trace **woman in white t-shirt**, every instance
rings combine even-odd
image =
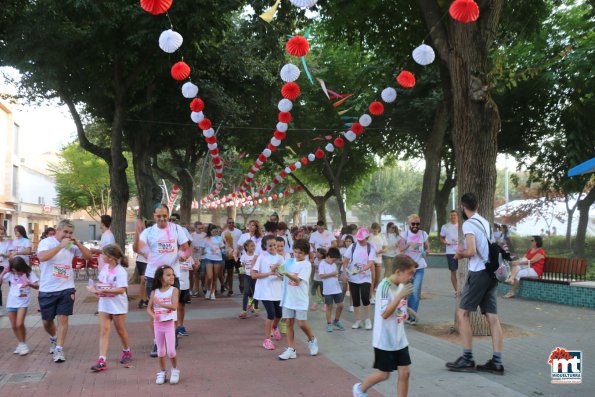
[[[128,259],[123,253],[120,247],[114,243],[103,247],[102,254],[105,265],[101,269],[96,283],[90,282],[88,288],[89,292],[94,294],[99,298],[98,309],[100,323],[99,356],[95,365],[90,368],[94,372],[107,371],[107,356],[111,322],[113,322],[122,344],[123,350],[120,359],[120,364],[129,364],[132,360],[132,355],[128,342],[128,333],[126,329],[125,322],[128,306],[127,290],[128,284],[128,275],[124,267],[128,267]]]
[[[205,297],[205,299],[214,301],[216,294],[216,288],[218,276],[223,270],[224,262],[222,253],[226,245],[220,235],[220,230],[218,226],[210,223],[207,229],[205,238],[199,242],[201,254],[203,255],[206,271],[205,283],[207,290]]]
[[[381,232],[381,228],[378,223],[374,222],[370,228],[371,234],[367,242],[374,247],[376,254],[374,261],[375,265],[372,274],[372,279],[373,291],[371,291],[371,303],[374,304],[375,291],[378,285],[382,278],[382,264],[383,266],[382,258],[386,248],[388,244],[386,238]]]
[[[17,256],[21,257],[29,266],[29,256],[32,251],[32,244],[27,235],[25,228],[21,225],[17,225],[14,229],[15,237],[10,243],[8,248],[11,259]]]

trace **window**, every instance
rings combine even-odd
[[[16,198],[17,198],[18,194],[18,167],[13,165],[12,192],[13,197]]]
[[[38,204],[43,205],[45,204],[45,201],[43,196],[38,196]]]
[[[13,130],[13,144],[14,154],[17,155],[18,155],[19,143],[19,132],[20,128],[18,124],[14,123]]]

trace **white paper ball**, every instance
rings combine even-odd
[[[208,144],[208,148],[209,150],[213,150],[217,148],[217,143],[212,143],[214,144]]]
[[[345,137],[348,141],[352,142],[356,139],[357,135],[352,131],[350,130],[345,133]]]
[[[372,120],[371,116],[367,115],[369,114],[364,114],[359,118],[359,122],[363,127],[367,127],[371,124]]]
[[[381,92],[381,96],[382,100],[386,103],[391,103],[395,101],[397,97],[397,93],[395,89],[391,87],[387,87]]]
[[[250,172],[245,175],[249,178],[253,178],[254,176],[255,175],[251,172]]]
[[[293,187],[290,187],[289,192],[290,194],[294,193],[294,191]]]
[[[311,154],[308,154],[308,159],[310,162],[315,161],[316,158],[314,154],[313,153],[309,153]]]
[[[258,165],[262,165],[263,163],[263,162],[259,160],[261,159],[257,159],[256,162]]]
[[[191,99],[195,97],[198,93],[199,89],[197,85],[196,85],[191,82],[187,82],[185,83],[184,83],[181,90],[182,90],[182,95],[186,98]]]
[[[286,174],[291,174],[292,171],[291,170],[289,167],[286,167],[284,170]]]
[[[294,165],[295,165],[296,169],[300,169],[302,167],[302,163],[300,161],[296,161]]]
[[[210,138],[210,137],[214,136],[214,131],[211,127],[210,129],[204,130],[203,131],[203,136],[206,138]]]
[[[333,152],[334,150],[334,146],[330,143],[329,143],[325,146],[325,150],[329,152]]]
[[[268,149],[264,149],[262,153],[263,153],[264,156],[268,158],[269,157],[270,157],[272,153],[270,149],[266,148]]]
[[[278,122],[276,126],[276,129],[281,132],[286,132],[288,129],[288,123]]]
[[[284,193],[282,192],[281,191],[278,195],[279,198],[284,197]]]
[[[290,0],[291,3],[295,6],[301,8],[310,8],[314,6],[317,2],[317,0]]]
[[[191,120],[196,123],[200,122],[203,118],[204,120],[204,115],[202,111],[200,112],[191,112]]]
[[[278,147],[281,143],[281,141],[273,137],[270,141],[271,145],[276,146],[274,147]]]
[[[285,65],[281,68],[280,75],[281,79],[285,82],[292,82],[298,79],[300,74],[300,69],[295,65],[290,63]]]
[[[435,55],[434,50],[430,46],[425,44],[421,44],[421,45],[414,49],[412,53],[412,56],[415,62],[423,66],[429,65],[434,61]]]
[[[278,106],[279,111],[284,112],[288,112],[292,110],[293,104],[289,99],[284,98],[279,101]]]
[[[170,29],[164,31],[160,34],[159,41],[159,46],[164,52],[169,53],[173,53],[182,45],[183,41],[183,37],[179,33]]]

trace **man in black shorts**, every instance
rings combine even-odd
[[[450,371],[460,372],[481,371],[503,375],[504,371],[502,363],[502,348],[503,342],[502,331],[497,310],[496,290],[498,282],[494,275],[487,272],[485,265],[489,258],[488,231],[491,231],[490,223],[477,213],[478,203],[474,193],[466,193],[461,198],[461,214],[464,220],[462,228],[465,241],[465,249],[455,254],[454,259],[469,258],[469,271],[462,294],[457,314],[459,322],[459,330],[463,344],[463,355],[455,361],[445,364]],[[475,365],[472,352],[472,331],[469,318],[469,313],[476,310],[478,306],[486,317],[489,324],[492,338],[492,344],[494,349],[493,356],[485,365]]]

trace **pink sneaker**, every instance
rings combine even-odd
[[[310,310],[312,311],[316,311],[318,307],[318,304],[316,303],[312,303],[311,307],[310,305]]]
[[[280,332],[279,327],[277,327],[273,329],[273,336],[275,340],[280,341],[282,337]]]
[[[274,350],[275,348],[275,346],[272,341],[268,338],[266,339],[265,339],[263,343],[263,347],[268,350]]]
[[[322,307],[322,312],[326,312],[327,310],[327,306],[325,303]]]

